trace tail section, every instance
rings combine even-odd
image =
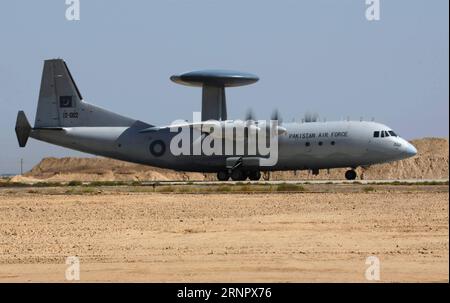
[[[38,104],[34,128],[76,127],[79,126],[129,126],[133,124],[135,120],[119,115],[88,103],[84,102],[81,94],[65,62],[61,59],[53,59],[44,61],[44,67],[42,77]]]
[[[16,134],[19,144],[20,147],[25,147],[31,132],[31,127],[23,111],[19,111],[17,117],[15,129]]]

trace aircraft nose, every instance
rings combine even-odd
[[[408,158],[417,155],[417,149],[410,143],[405,140],[406,141],[403,146],[402,151]]]
[[[412,157],[416,155],[417,154],[417,150],[411,143],[407,143],[405,147],[404,151],[408,157]]]

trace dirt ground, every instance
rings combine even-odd
[[[411,186],[399,190],[375,186],[369,190],[353,193],[349,191],[288,193],[252,193],[184,194],[105,190],[67,194],[40,189],[0,189],[0,281],[65,281],[66,256],[80,257],[81,281],[222,282],[314,282],[365,281],[366,261],[367,256],[377,256],[381,263],[381,282],[400,281],[449,281],[449,208],[448,186],[430,186],[425,191]]]

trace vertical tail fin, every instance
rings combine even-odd
[[[44,62],[39,98],[34,128],[55,127],[97,126],[129,126],[135,122],[135,120],[116,114],[88,103],[84,102],[81,94],[65,62],[61,59],[51,59]]]

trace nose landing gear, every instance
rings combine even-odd
[[[345,173],[345,178],[348,180],[355,180],[357,176],[357,174],[355,170],[351,169],[352,170],[347,170]]]

